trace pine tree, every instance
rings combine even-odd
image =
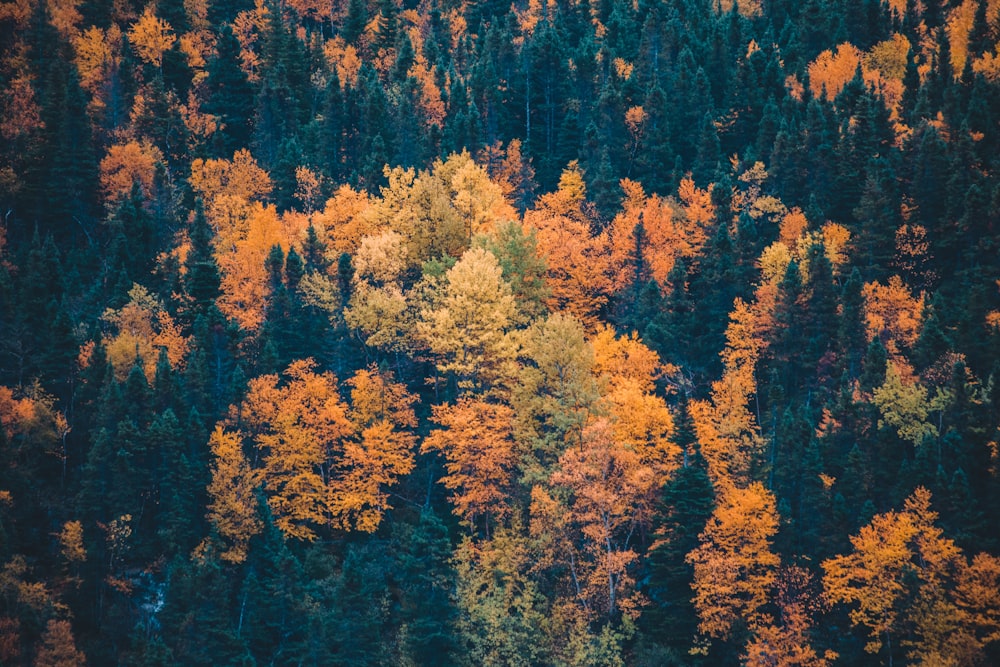
[[[213,146],[215,154],[220,157],[228,158],[238,149],[247,147],[250,142],[250,124],[254,107],[253,89],[240,65],[240,46],[229,24],[223,24],[219,32],[214,55],[208,62],[206,84],[208,91],[208,98],[203,110],[218,117],[221,127],[213,136]]]
[[[713,487],[708,476],[706,463],[694,438],[693,428],[685,395],[679,404],[675,437],[684,454],[683,465],[662,490],[659,526],[656,532],[656,539],[647,556],[648,575],[646,591],[652,601],[651,608],[643,612],[639,626],[653,639],[669,646],[686,646],[695,634],[697,627],[697,620],[691,600],[692,566],[684,559],[699,543],[699,536],[715,507]]]
[[[212,247],[212,232],[206,220],[202,201],[199,199],[196,203],[193,217],[189,232],[191,247],[185,262],[185,273],[184,286],[190,301],[190,316],[192,320],[198,317],[216,317],[215,301],[220,294],[221,278]]]

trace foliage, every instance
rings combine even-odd
[[[274,0],[8,0],[0,5],[0,664],[659,665],[1000,664],[1000,513],[1000,260],[1000,0],[799,2],[443,2]]]

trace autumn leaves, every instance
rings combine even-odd
[[[319,529],[376,530],[388,505],[387,488],[413,468],[414,397],[404,387],[376,370],[361,369],[349,380],[350,406],[342,399],[336,378],[329,372],[317,373],[311,360],[295,361],[280,377],[268,374],[251,380],[246,398],[211,435],[210,446],[214,459],[210,492],[209,518],[227,545],[223,559],[242,562],[250,539],[262,530],[258,491],[262,493],[275,524],[287,538],[314,540]],[[253,460],[248,459],[243,448],[244,438],[252,442]]]
[[[899,278],[856,285],[855,300],[836,313],[835,277],[845,275],[852,234],[839,224],[816,225],[765,191],[766,172],[760,164],[744,165],[722,214],[709,191],[684,178],[675,197],[647,196],[637,184],[623,180],[625,199],[617,216],[603,223],[588,203],[581,173],[570,164],[556,189],[521,216],[508,203],[503,159],[494,178],[464,153],[424,171],[392,169],[378,197],[342,186],[322,207],[281,213],[266,201],[272,182],[245,152],[232,159],[196,162],[192,180],[216,234],[211,245],[222,274],[219,309],[243,327],[249,342],[266,335],[278,291],[289,290],[341,329],[371,365],[339,378],[312,359],[296,359],[256,378],[211,435],[212,471],[208,515],[215,532],[204,542],[230,563],[241,563],[268,521],[290,540],[325,540],[343,531],[376,532],[405,494],[408,477],[417,468],[441,485],[419,493],[445,496],[465,536],[454,552],[455,600],[465,622],[495,628],[504,635],[466,647],[485,661],[534,651],[543,663],[576,646],[592,661],[606,651],[617,654],[650,600],[641,580],[658,545],[671,543],[660,496],[684,466],[705,464],[706,508],[675,565],[691,568],[682,583],[696,616],[695,653],[738,655],[749,664],[826,665],[836,657],[814,638],[817,623],[840,614],[871,636],[871,652],[907,633],[910,656],[939,654],[947,632],[959,632],[971,657],[996,635],[991,596],[983,593],[1000,569],[988,555],[967,561],[935,526],[926,491],[918,490],[899,514],[878,515],[851,542],[854,551],[808,564],[777,544],[785,514],[775,458],[778,438],[760,424],[758,386],[763,367],[778,373],[797,363],[806,375],[842,352],[831,330],[854,316],[856,347],[882,349],[886,369],[851,385],[880,429],[917,448],[938,434],[932,418],[953,400],[947,389],[916,377],[908,357],[926,328],[927,304]],[[650,285],[669,291],[678,262],[697,268],[712,228],[750,224],[771,227],[775,241],[761,250],[753,289],[732,303],[718,379],[682,410],[691,435],[682,441],[664,386],[685,381],[635,335],[620,335],[604,323],[619,301]],[[185,346],[154,299],[137,287],[130,303],[104,317],[117,334],[106,346],[112,361],[137,342],[147,366],[154,346],[183,360]],[[819,465],[801,484],[840,490],[839,482]],[[929,620],[937,608],[963,619],[943,630]],[[837,418],[827,411],[815,438],[825,438]],[[788,338],[799,326],[807,343]]]

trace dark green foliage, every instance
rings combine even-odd
[[[215,54],[208,64],[208,74],[207,85],[209,94],[204,111],[218,117],[221,127],[213,137],[214,152],[221,157],[230,158],[235,151],[248,145],[250,138],[250,122],[253,116],[253,89],[239,64],[240,50],[239,44],[229,24],[223,24],[218,34]]]
[[[686,399],[678,405],[678,442],[683,448],[683,465],[662,490],[659,527],[647,558],[648,573],[646,590],[652,601],[651,608],[643,614],[640,626],[650,640],[667,646],[684,647],[695,634],[697,619],[690,601],[689,583],[692,575],[691,566],[684,561],[685,555],[699,545],[698,538],[714,508],[714,493],[707,472],[705,462],[694,439]]]
[[[185,262],[186,270],[184,284],[186,293],[190,300],[190,312],[192,318],[210,316],[215,308],[215,300],[219,296],[221,279],[211,245],[211,230],[206,220],[202,202],[198,199],[189,232],[191,247]]]

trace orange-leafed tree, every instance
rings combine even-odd
[[[128,195],[136,182],[140,185],[145,196],[150,198],[154,193],[154,183],[157,167],[163,164],[164,159],[161,151],[155,146],[147,142],[138,142],[133,140],[123,144],[112,145],[100,163],[100,171],[101,187],[107,202],[114,203]]]
[[[863,288],[865,325],[868,341],[879,338],[886,349],[893,356],[915,344],[920,334],[923,316],[923,295],[914,296],[899,276],[890,276],[887,286],[877,282],[866,283]]]
[[[192,162],[190,182],[193,190],[205,200],[206,217],[217,233],[213,242],[217,262],[222,274],[222,295],[218,301],[220,310],[247,330],[256,331],[263,322],[266,300],[271,288],[264,262],[273,245],[281,245],[285,251],[296,241],[297,219],[293,216],[286,220],[278,216],[274,207],[263,204],[273,188],[269,174],[259,166],[247,150],[238,150],[231,160],[217,159],[197,159]]]
[[[630,287],[634,289],[653,278],[662,286],[666,286],[668,276],[678,256],[682,254],[680,233],[681,229],[674,220],[680,217],[678,209],[668,200],[662,199],[655,195],[647,197],[638,183],[625,179],[620,183],[625,195],[622,211],[612,221],[609,241],[611,258],[615,273],[615,286],[618,291]]]
[[[446,115],[446,108],[441,91],[436,82],[433,64],[429,63],[423,51],[418,50],[408,73],[417,83],[416,105],[421,117],[428,128],[435,125],[443,128]],[[411,32],[419,35],[418,29],[414,28]]]
[[[823,608],[820,596],[814,589],[812,577],[807,569],[797,566],[789,566],[782,569],[779,573],[775,588],[778,615],[774,622],[765,624],[757,629],[755,635],[748,644],[743,659],[746,667],[826,667],[834,662],[838,656],[835,652],[827,651],[821,655],[812,647],[810,634],[813,627],[813,616]]]
[[[755,369],[763,346],[760,319],[756,311],[740,299],[736,299],[726,332],[727,344],[721,354],[725,372],[720,380],[712,382],[711,401],[692,401],[690,408],[697,437],[700,443],[714,483],[746,485],[751,479],[763,447],[763,442],[756,419],[750,409],[749,402],[756,393]]]
[[[586,190],[580,168],[573,162],[562,174],[557,191],[541,196],[534,208],[524,215],[525,225],[536,230],[539,250],[547,262],[546,279],[550,292],[547,302],[551,310],[571,315],[592,329],[597,325],[599,312],[606,304],[613,285],[610,254],[606,234],[595,232],[596,221],[586,200]]]
[[[50,619],[47,624],[46,629],[42,637],[42,642],[33,664],[37,667],[84,667],[87,663],[85,654],[77,648],[69,620]]]
[[[931,495],[925,488],[919,486],[905,502],[902,511],[892,511],[877,515],[851,539],[852,552],[823,561],[825,591],[830,603],[848,605],[851,622],[868,630],[868,642],[865,648],[870,653],[886,652],[891,662],[894,649],[893,639],[898,637],[911,663],[973,665],[981,662],[985,645],[1000,640],[1000,588],[1000,558],[981,553],[969,563],[959,547],[936,525],[937,515],[930,507]]]
[[[601,384],[602,399],[611,418],[615,442],[635,452],[643,464],[649,466],[661,485],[666,477],[678,464],[680,451],[673,439],[674,424],[672,415],[664,399],[654,393],[654,383],[665,370],[656,353],[644,345],[635,335],[616,337],[611,328],[603,328],[591,340],[595,360],[594,371]]]
[[[693,602],[699,617],[699,632],[708,638],[727,640],[748,631],[753,633],[773,620],[767,610],[776,580],[779,557],[770,549],[778,526],[778,517],[773,494],[756,481],[745,488],[730,487],[723,490],[717,506],[700,537],[701,544],[686,557],[694,569]]]
[[[677,197],[646,196],[639,185],[626,179],[620,183],[625,195],[621,212],[612,222],[610,229],[610,245],[616,290],[631,287],[635,299],[639,289],[650,279],[654,279],[664,292],[675,286],[670,284],[669,277],[677,261],[683,259],[689,268],[696,265],[708,238],[708,232],[715,219],[715,206],[712,201],[712,185],[705,189],[698,188],[689,174],[679,182]]]
[[[422,445],[423,451],[439,451],[444,457],[446,474],[440,481],[450,491],[454,513],[474,529],[481,522],[486,535],[490,535],[494,525],[507,518],[511,511],[511,487],[518,460],[512,425],[514,411],[507,405],[473,396],[464,396],[451,405],[439,405],[433,407],[433,421],[441,427],[431,432]]]
[[[244,148],[235,152],[232,159],[195,159],[191,165],[191,187],[208,202],[212,202],[219,198],[228,196],[241,198],[248,201],[267,199],[273,187],[269,174],[257,164],[250,152]]]
[[[312,541],[320,528],[374,532],[389,506],[387,488],[413,469],[416,418],[413,408],[416,398],[388,374],[372,369],[362,369],[347,383],[351,388],[351,405],[342,400],[336,377],[331,372],[316,372],[313,359],[293,361],[281,376],[271,374],[251,379],[246,398],[239,407],[233,407],[228,421],[252,442],[260,457],[255,471],[276,525],[286,537]]]
[[[835,98],[847,83],[853,79],[862,59],[862,53],[850,43],[842,43],[833,50],[827,50],[821,53],[808,67],[810,87],[814,96],[831,100]]]
[[[177,39],[170,25],[155,15],[154,5],[150,4],[136,22],[132,24],[128,32],[130,43],[142,60],[156,67],[161,67],[163,59],[163,54],[173,46]]]
[[[488,172],[491,178],[498,186],[506,199],[519,207],[527,206],[535,187],[534,180],[535,174],[529,159],[523,155],[521,140],[512,138],[505,150],[499,141],[483,149],[477,156],[477,160]]]
[[[264,322],[267,300],[272,288],[266,264],[267,257],[274,246],[280,246],[284,250],[292,245],[288,233],[274,206],[257,203],[247,205],[241,200],[226,197],[227,202],[235,205],[232,217],[220,228],[215,240],[216,260],[221,272],[221,294],[217,302],[220,311],[248,331],[256,331]],[[216,213],[220,212],[216,201]]]
[[[648,514],[642,510],[649,505],[649,495],[659,488],[656,475],[649,466],[644,465],[635,451],[616,442],[610,423],[605,419],[595,419],[584,429],[579,446],[571,446],[564,451],[550,480],[556,491],[549,497],[559,504],[561,531],[553,531],[556,565],[561,568],[570,565],[577,598],[591,618],[603,617],[616,618],[623,614],[632,618],[638,617],[642,597],[635,587],[633,567],[639,559],[631,541],[644,526]],[[544,517],[540,504],[532,503],[532,514]]]
[[[122,33],[117,25],[113,24],[105,30],[92,25],[77,35],[73,40],[75,60],[83,88],[95,96],[101,95],[111,84],[110,78],[120,65]]]
[[[382,517],[389,506],[387,488],[412,470],[414,463],[413,453],[416,437],[412,432],[418,424],[413,408],[418,398],[407,391],[404,385],[393,381],[392,375],[373,367],[359,370],[349,381],[351,404],[348,416],[354,426],[355,437],[345,440],[343,457],[338,466],[331,503],[331,511],[340,527],[373,533],[380,524]]]
[[[182,369],[190,346],[189,338],[183,335],[180,327],[173,319],[160,301],[140,285],[135,284],[129,292],[129,302],[120,308],[106,310],[101,319],[109,328],[109,335],[105,343],[107,357],[118,381],[124,381],[133,365],[139,360],[148,379],[153,379],[160,349],[164,350],[173,369]]]
[[[209,448],[213,458],[211,469],[212,477],[208,487],[209,500],[207,517],[227,546],[220,556],[226,562],[241,563],[246,559],[250,539],[262,531],[263,525],[258,513],[258,475],[250,466],[243,451],[240,435],[234,432],[227,432],[220,424],[209,438]]]
[[[365,192],[356,190],[347,185],[341,185],[326,202],[323,209],[313,214],[312,221],[320,241],[327,245],[327,257],[334,267],[341,253],[355,254],[364,237],[376,236],[384,230],[372,216],[365,214],[372,205],[371,197]]]
[[[41,111],[35,91],[31,76],[26,73],[15,77],[6,85],[5,98],[0,105],[0,137],[10,140],[29,135],[44,126],[41,115]]]
[[[83,17],[79,10],[82,0],[47,0],[45,3],[50,22],[65,40],[71,40],[77,33],[79,24],[83,21]]]
[[[253,441],[262,458],[260,473],[269,506],[277,525],[287,537],[311,540],[316,538],[315,528],[331,523],[330,508],[336,465],[341,456],[344,438],[354,434],[354,426],[347,417],[347,406],[341,399],[335,377],[330,373],[316,373],[312,360],[301,360],[292,363],[284,372],[284,383],[275,375],[264,375],[250,381],[246,398],[238,411],[239,423]]]
[[[967,567],[962,568],[958,571],[954,595],[954,601],[961,624],[970,631],[985,644],[1000,641],[1000,557],[987,553],[978,553]]]

